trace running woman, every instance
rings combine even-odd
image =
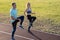
[[[36,19],[36,18],[37,17],[33,16],[30,15],[35,13],[32,13],[31,7],[29,1],[27,4],[27,7],[25,11],[24,10],[24,14],[28,17],[26,18],[30,21],[29,22],[28,32],[30,32],[30,28],[32,27],[33,23]]]
[[[12,3],[12,8],[10,10],[11,21],[13,29],[12,32],[12,40],[16,40],[14,39],[14,35],[16,30],[17,22],[20,22],[20,26],[18,26],[24,29],[22,25],[22,24],[24,20],[24,16],[17,17],[17,14],[16,3]]]

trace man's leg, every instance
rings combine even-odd
[[[14,38],[14,36],[16,29],[16,24],[12,23],[13,28],[12,33],[12,40],[16,40]]]
[[[17,18],[20,19],[20,26],[18,26],[24,29],[22,25],[24,20],[24,16],[21,16]]]
[[[16,40],[14,38],[14,35],[16,30],[17,22],[20,20],[14,20],[16,21],[12,23],[13,30],[12,31],[12,40]]]

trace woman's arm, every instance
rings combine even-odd
[[[31,7],[30,10],[31,8],[31,13],[34,14],[35,14],[34,11],[33,13]]]
[[[32,12],[32,14],[35,14],[35,12]]]
[[[24,12],[25,17],[27,15],[26,11],[27,13],[27,8]]]

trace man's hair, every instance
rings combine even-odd
[[[17,3],[14,3],[16,2],[12,3],[12,6]]]

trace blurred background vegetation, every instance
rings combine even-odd
[[[31,2],[32,11],[36,13],[37,14],[32,14],[32,16],[36,16],[37,18],[37,19],[34,24],[33,27],[34,25],[33,29],[37,30],[41,30],[41,31],[55,34],[59,34],[60,36],[60,0],[29,0],[30,4]],[[0,0],[0,23],[4,23],[9,24],[7,23],[11,24],[9,23],[10,19],[10,12],[9,14],[10,10],[10,9],[12,6],[11,7],[12,0]],[[23,15],[24,15],[24,10],[26,9],[26,5],[28,2],[28,0],[14,0],[15,3],[16,1],[18,13],[18,16]],[[25,23],[23,24],[29,25],[27,24],[28,22],[28,21],[25,17]],[[26,29],[25,25],[24,26]]]

